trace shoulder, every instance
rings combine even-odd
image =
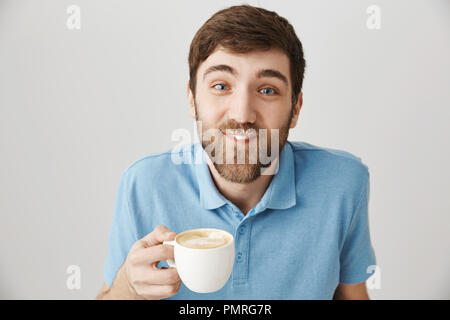
[[[194,144],[189,144],[176,149],[172,149],[158,153],[149,154],[138,159],[133,162],[125,169],[123,173],[127,178],[129,180],[141,181],[147,183],[162,183],[167,182],[170,180],[176,180],[179,174],[187,175],[191,174],[192,168],[191,161],[186,161],[186,159],[193,159],[194,151]]]
[[[289,141],[290,144],[294,153],[303,153],[309,155],[316,156],[325,157],[336,160],[348,160],[353,161],[358,164],[365,166],[366,165],[362,163],[361,158],[347,151],[320,146],[300,141]]]
[[[323,179],[331,183],[335,182],[338,187],[339,185],[346,186],[352,185],[359,190],[363,185],[369,181],[369,167],[362,161],[361,157],[347,151],[315,145],[300,141],[289,141],[294,155],[297,175],[307,175],[312,178]]]

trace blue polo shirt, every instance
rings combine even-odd
[[[279,169],[259,202],[245,215],[218,191],[212,179],[201,145],[197,143],[163,153],[146,156],[130,165],[121,175],[109,236],[107,256],[104,268],[104,281],[110,287],[132,244],[149,233],[158,225],[164,225],[176,233],[195,228],[219,228],[229,232],[235,236],[235,261],[233,271],[226,285],[218,291],[206,294],[191,292],[183,283],[178,293],[168,299],[332,299],[338,283],[354,284],[366,281],[371,275],[376,259],[370,238],[368,214],[369,188],[369,172],[367,166],[356,156],[344,151],[315,146],[304,142],[293,142],[287,141],[280,154]],[[158,267],[167,266],[167,261],[160,261]]]

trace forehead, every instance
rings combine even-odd
[[[207,59],[200,64],[197,75],[199,80],[201,80],[205,71],[211,66],[224,64],[227,65],[238,71],[237,77],[250,77],[255,75],[258,70],[265,69],[271,69],[276,70],[285,75],[290,83],[290,62],[288,56],[282,51],[278,49],[262,50],[256,50],[246,53],[234,53],[222,47],[218,47]]]

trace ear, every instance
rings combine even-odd
[[[188,81],[187,86],[187,97],[189,105],[189,110],[190,114],[193,119],[196,119],[195,102],[194,95],[191,90],[190,87],[190,81]]]
[[[303,97],[302,92],[300,92],[298,98],[298,100],[295,106],[294,107],[293,113],[290,125],[290,128],[294,128],[296,126],[301,108],[303,103]]]

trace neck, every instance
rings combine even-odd
[[[255,181],[248,183],[237,183],[231,182],[223,178],[218,172],[208,156],[206,154],[206,158],[211,175],[216,186],[220,193],[239,208],[245,216],[255,205],[256,205],[263,196],[269,185],[274,175],[268,174],[260,175]],[[277,164],[278,158],[273,161],[271,165],[267,170],[271,171]]]

